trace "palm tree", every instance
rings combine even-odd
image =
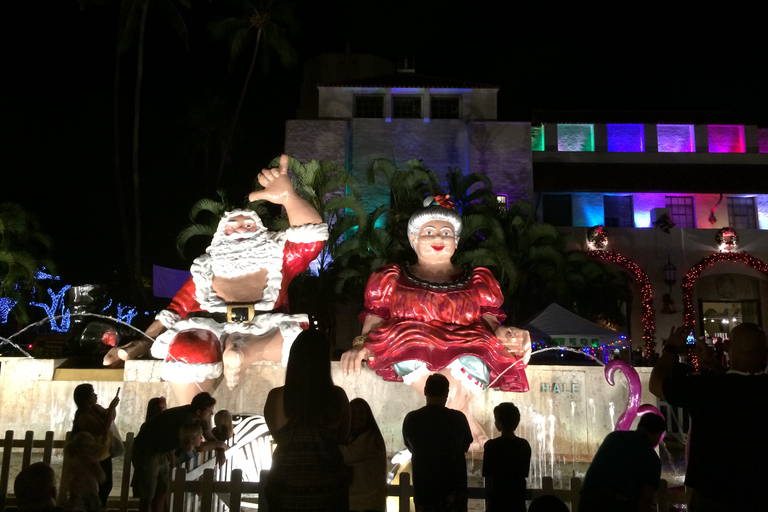
[[[228,39],[230,46],[230,57],[229,68],[231,72],[243,52],[250,49],[252,53],[248,70],[243,85],[217,175],[216,187],[220,184],[241,110],[256,63],[263,38],[268,48],[274,50],[285,67],[292,67],[297,59],[297,51],[289,44],[286,36],[296,31],[292,6],[273,0],[227,0],[227,2],[240,11],[239,16],[226,18],[210,24],[211,35],[215,40]],[[266,72],[269,67],[269,51],[261,52],[262,69]]]
[[[337,262],[357,231],[366,229],[367,218],[362,203],[359,185],[353,176],[342,166],[330,161],[318,161],[313,159],[305,164],[291,157],[288,166],[293,175],[294,190],[318,211],[329,228],[329,239],[310,270],[292,280],[289,290],[289,299],[292,309],[309,313],[318,323],[318,327],[329,335],[330,339],[335,339],[335,321],[337,314],[337,303],[345,302],[345,298],[335,293],[335,286],[340,268]],[[287,218],[281,217],[271,223],[272,229],[283,229],[288,226]],[[274,159],[269,166],[275,168],[278,164],[278,159]],[[256,207],[259,202],[250,204]]]
[[[219,200],[203,198],[194,203],[190,211],[189,216],[192,224],[186,227],[177,235],[176,242],[176,247],[179,254],[182,258],[186,259],[185,248],[191,239],[202,236],[206,238],[205,242],[211,242],[208,239],[212,238],[215,233],[221,217],[227,211],[232,209],[223,190],[218,190]]]
[[[188,159],[188,167],[195,170],[193,179],[203,185],[203,193],[207,195],[212,193],[214,184],[210,178],[213,174],[213,167],[217,164],[224,152],[231,123],[231,114],[226,114],[229,110],[228,102],[218,95],[203,101],[192,104],[185,116],[179,119],[179,124],[188,132],[179,149],[180,157]]]
[[[567,255],[567,270],[565,276],[568,287],[567,294],[563,302],[569,305],[574,312],[591,321],[613,328],[619,328],[627,325],[628,308],[631,303],[631,280],[628,274],[617,267],[589,257],[586,252],[572,252]]]
[[[188,0],[120,0],[120,11],[117,35],[115,73],[113,93],[113,127],[115,174],[116,184],[120,190],[121,185],[119,147],[119,128],[118,124],[120,56],[127,51],[138,36],[138,58],[134,97],[134,109],[132,139],[133,211],[134,217],[133,276],[138,289],[142,296],[144,292],[141,275],[141,214],[140,201],[139,144],[140,105],[144,66],[144,38],[148,14],[150,7],[161,13],[188,49],[188,35],[186,25],[180,13],[174,4],[174,1],[187,8],[191,7]],[[80,0],[81,7],[89,4],[103,5],[109,0]],[[124,231],[124,238],[127,244],[127,227]],[[124,211],[123,205],[119,207]]]
[[[18,204],[7,202],[0,204],[0,297],[5,298],[6,308],[12,304],[17,305],[12,310],[14,316],[19,323],[26,323],[28,319],[25,300],[21,300],[31,291],[34,285],[36,272],[43,267],[50,269],[55,268],[50,256],[52,241],[49,236],[41,232],[38,218]]]
[[[136,82],[134,94],[134,110],[132,160],[134,219],[135,226],[134,235],[134,278],[139,290],[143,294],[143,290],[141,271],[141,216],[140,197],[139,148],[140,105],[144,66],[144,47],[147,16],[151,4],[156,7],[165,16],[171,27],[183,42],[185,47],[188,48],[188,35],[185,22],[171,0],[134,0],[129,10],[131,14],[124,17],[126,24],[123,29],[123,44],[129,44],[132,37],[132,31],[136,18],[135,13],[140,10],[138,33],[138,58]],[[189,0],[175,0],[185,7],[189,8]]]

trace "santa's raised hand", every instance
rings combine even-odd
[[[280,158],[278,168],[264,169],[259,173],[258,178],[259,183],[264,189],[249,193],[249,201],[265,200],[275,204],[279,204],[284,205],[297,197],[288,173],[289,155],[283,154]]]
[[[264,169],[258,176],[258,181],[265,189],[252,192],[248,195],[250,201],[264,200],[284,206],[291,226],[300,226],[306,224],[322,224],[322,218],[316,210],[294,190],[293,185],[288,175],[289,155],[283,154],[280,158],[278,168]]]

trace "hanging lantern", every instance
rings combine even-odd
[[[668,262],[663,268],[664,282],[669,287],[671,292],[671,287],[675,284],[677,279],[676,274],[676,267],[671,263],[672,262],[668,254]]]

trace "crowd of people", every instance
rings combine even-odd
[[[388,465],[385,444],[369,404],[359,397],[349,401],[343,389],[333,384],[330,367],[330,343],[320,331],[309,330],[301,332],[291,349],[284,386],[270,390],[264,409],[266,422],[277,445],[265,493],[271,510],[386,511]],[[649,380],[651,391],[671,404],[689,409],[692,417],[686,484],[693,489],[690,512],[765,510],[765,496],[768,414],[764,408],[754,407],[768,391],[768,342],[764,331],[754,324],[743,324],[733,329],[728,347],[729,370],[703,344],[695,349],[702,371],[694,375],[677,359],[686,349],[687,329],[673,329]],[[70,510],[103,511],[111,488],[111,459],[121,448],[115,443],[114,426],[118,395],[105,408],[97,404],[98,397],[90,384],[81,384],[74,391],[76,410],[71,436],[65,448],[61,492],[57,493],[53,470],[44,463],[34,463],[19,473],[14,485],[19,510]],[[162,396],[151,400],[147,408],[147,418],[135,440],[132,455],[134,496],[140,499],[140,510],[166,511],[169,470],[173,465],[194,463],[201,452],[214,451],[220,463],[232,432],[232,418],[227,410],[217,411],[213,427],[215,398],[201,391],[190,404],[168,409]],[[446,407],[451,384],[441,371],[430,374],[424,384],[425,406],[406,415],[402,427],[404,444],[410,451],[416,511],[467,511],[467,471],[465,455],[474,438],[464,413]],[[610,432],[598,450],[584,477],[578,511],[583,512],[654,511],[653,494],[660,482],[661,464],[655,449],[666,431],[665,419],[652,413],[641,416],[635,431]],[[500,403],[493,411],[499,437],[486,441],[482,468],[486,491],[486,511],[526,511],[526,482],[532,452],[528,441],[515,435],[521,413],[513,403]],[[532,501],[527,510],[567,510],[566,506],[551,495]]]
[[[319,331],[308,329],[308,316],[288,313],[288,282],[308,267],[328,237],[328,227],[314,208],[296,193],[288,176],[289,157],[283,154],[277,168],[263,170],[257,179],[264,188],[250,195],[250,200],[265,200],[285,208],[291,226],[284,231],[268,232],[253,209],[225,213],[210,247],[192,266],[192,275],[165,310],[161,311],[142,339],[109,350],[105,365],[150,354],[164,361],[162,373],[181,406],[168,409],[164,397],[153,398],[133,446],[133,489],[142,511],[165,512],[170,468],[175,464],[196,465],[200,452],[213,451],[221,463],[232,432],[232,415],[222,410],[214,414],[215,400],[208,392],[222,373],[230,390],[238,385],[246,367],[257,360],[286,364],[285,384],[268,392],[263,415],[276,444],[265,494],[271,511],[385,511],[387,466],[385,443],[370,407],[361,397],[352,400],[331,380],[330,341]],[[473,397],[489,388],[518,392],[529,390],[525,369],[531,354],[530,333],[505,324],[501,288],[489,269],[461,267],[452,262],[462,231],[463,221],[447,195],[427,199],[409,220],[407,237],[416,255],[416,263],[385,265],[370,277],[366,289],[361,333],[340,359],[344,374],[358,374],[364,362],[385,380],[404,382],[425,396],[427,405],[404,416],[402,436],[410,455],[417,512],[467,511],[467,472],[465,455],[471,446],[484,449],[487,511],[524,511],[531,446],[515,434],[521,412],[509,401],[494,408],[495,425],[501,435],[491,441],[468,409]],[[758,406],[768,393],[766,334],[754,324],[742,324],[733,329],[727,350],[730,369],[703,342],[695,347],[699,365],[710,373],[692,376],[677,360],[686,350],[687,329],[674,329],[653,366],[649,390],[674,406],[688,408],[692,418],[686,485],[694,489],[691,512],[765,510],[764,484],[768,479],[768,408]],[[641,417],[636,431],[611,433],[600,446],[584,479],[579,511],[651,511],[653,492],[659,485],[661,466],[655,448],[665,431],[666,420],[651,413]],[[106,407],[99,406],[92,385],[76,387],[73,435],[65,450],[65,476],[58,499],[63,506],[94,512],[103,511],[112,486],[111,460],[122,448],[113,426],[118,395]],[[17,478],[20,509],[32,487],[27,480],[32,471],[40,481],[50,477],[49,470],[33,464]],[[542,496],[530,503],[529,512],[568,510],[554,496]],[[57,494],[42,486],[39,502],[53,507]]]

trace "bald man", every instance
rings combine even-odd
[[[765,511],[766,495],[765,485],[768,480],[768,411],[764,401],[768,395],[768,375],[765,371],[768,360],[768,343],[765,332],[755,324],[745,323],[733,328],[727,349],[731,368],[724,374],[677,375],[673,368],[680,354],[685,352],[688,327],[673,328],[651,375],[649,385],[651,392],[672,405],[688,409],[692,420],[689,442],[689,455],[685,483],[693,492],[689,508],[690,512],[729,511],[750,512]],[[715,359],[703,343],[699,342],[695,350],[700,359],[711,361]]]

